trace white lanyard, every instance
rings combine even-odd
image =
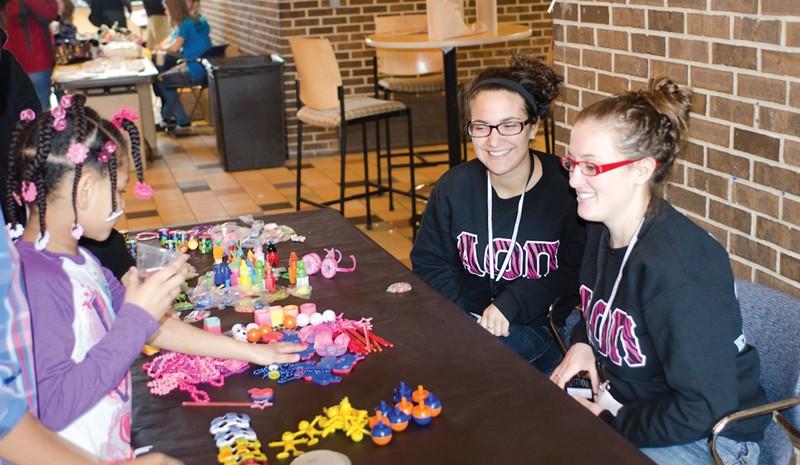
[[[490,279],[494,281],[499,281],[504,273],[509,264],[515,246],[524,203],[524,199],[528,184],[533,175],[535,165],[535,161],[532,156],[530,157],[531,167],[530,172],[527,178],[520,197],[517,208],[517,213],[515,221],[510,245],[506,253],[505,259],[496,277],[494,273],[494,256],[493,237],[492,214],[492,186],[489,171],[486,172],[487,186],[487,219]]]
[[[607,303],[607,308],[609,312],[613,312],[613,304],[623,273],[624,268],[634,247],[638,240],[638,236],[644,222],[644,218],[642,218],[628,245],[613,286],[612,291]],[[597,292],[597,286],[596,284],[594,292]]]

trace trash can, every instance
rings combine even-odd
[[[217,147],[226,171],[233,171],[284,166],[287,152],[284,107],[283,73],[284,67],[283,59],[277,55],[267,56],[251,56],[210,58],[202,60],[208,75],[212,114],[212,121],[216,130]]]

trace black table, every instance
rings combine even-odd
[[[381,399],[390,401],[393,388],[402,380],[411,385],[423,384],[442,398],[444,412],[426,428],[411,424],[405,432],[396,433],[390,445],[379,448],[368,439],[354,444],[340,432],[321,440],[317,446],[300,450],[331,449],[344,453],[356,464],[580,464],[646,464],[650,461],[616,432],[596,418],[484,330],[459,309],[439,295],[337,213],[328,209],[272,216],[268,220],[291,226],[308,239],[304,244],[287,243],[277,244],[282,261],[292,248],[301,254],[335,246],[345,255],[357,255],[358,271],[327,280],[317,275],[311,277],[312,297],[319,309],[332,308],[352,319],[372,315],[376,333],[394,343],[395,347],[367,357],[340,383],[322,387],[298,380],[282,385],[244,373],[227,379],[223,388],[208,388],[212,401],[248,401],[247,389],[254,387],[274,387],[276,405],[265,410],[223,407],[181,407],[181,401],[190,400],[188,394],[177,391],[165,397],[152,396],[145,385],[148,379],[141,369],[143,358],[137,361],[133,371],[134,387],[133,446],[154,445],[153,449],[180,458],[188,465],[216,464],[217,450],[208,431],[210,419],[231,411],[248,413],[271,464],[291,462],[274,458],[281,449],[267,448],[266,443],[279,440],[285,430],[295,430],[299,421],[322,413],[322,408],[336,404],[347,395],[355,407],[371,411]],[[229,309],[219,312],[225,331],[236,321],[252,321],[252,316]],[[387,286],[394,281],[409,281],[414,289],[406,295],[393,295],[385,292]],[[278,303],[285,305],[302,303],[293,297]]]

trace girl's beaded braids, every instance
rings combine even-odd
[[[75,220],[73,235],[79,238],[82,229],[77,223],[78,186],[86,165],[102,173],[107,168],[111,182],[112,216],[117,210],[116,188],[118,163],[115,157],[128,155],[128,146],[135,167],[138,181],[152,191],[143,181],[140,135],[133,121],[135,115],[129,110],[120,111],[114,118],[114,123],[101,117],[92,109],[85,106],[86,97],[77,93],[61,100],[61,105],[50,112],[35,115],[29,110],[25,110],[16,124],[12,134],[9,154],[7,188],[3,199],[10,219],[9,229],[16,232],[22,220],[17,213],[18,204],[22,201],[36,206],[40,230],[37,248],[47,246],[46,213],[48,195],[70,170],[73,174],[71,199]],[[118,148],[113,153],[106,153],[106,146],[111,143]],[[86,156],[75,158],[77,143]],[[123,129],[130,138],[130,145],[126,144],[122,133]],[[21,194],[27,186],[27,197]],[[35,186],[35,198],[32,193]],[[71,151],[73,156],[67,157]]]

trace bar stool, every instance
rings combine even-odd
[[[393,50],[377,48],[373,60],[373,78],[376,99],[382,93],[384,99],[390,99],[391,94],[412,94],[441,93],[445,89],[443,72],[444,68],[442,51],[438,49],[421,49]],[[381,16],[376,18],[375,33],[391,33],[398,34],[424,32],[427,27],[426,15]],[[416,166],[433,166],[447,163],[447,161],[430,161],[424,156],[447,153],[447,150],[416,151],[415,155],[420,161]],[[378,180],[381,181],[381,166],[380,159],[392,156],[388,154],[379,154],[378,173]],[[392,164],[387,164],[387,176],[391,179]],[[463,142],[464,146],[462,159],[466,160],[466,138]],[[389,192],[390,208],[393,208],[393,194]],[[389,138],[388,120],[386,126],[387,139]],[[404,163],[393,167],[407,167]],[[394,156],[406,155],[401,153]]]
[[[332,46],[328,39],[292,37],[289,42],[294,59],[298,77],[296,83],[298,108],[297,115],[297,162],[296,209],[300,209],[301,201],[321,207],[339,203],[340,214],[344,215],[346,201],[365,197],[367,215],[367,230],[372,228],[370,196],[387,192],[397,192],[409,195],[411,201],[412,221],[416,216],[416,203],[412,122],[410,109],[401,102],[358,96],[345,96],[341,76]],[[302,197],[302,129],[304,124],[318,127],[339,129],[340,172],[340,199],[318,202]],[[410,188],[408,193],[394,190],[390,176],[388,187],[379,183],[370,183],[367,145],[366,124],[375,121],[376,135],[376,152],[380,154],[380,121],[399,116],[406,116],[409,150]],[[361,124],[364,174],[364,193],[345,196],[346,126]],[[393,164],[389,155],[389,171]]]

